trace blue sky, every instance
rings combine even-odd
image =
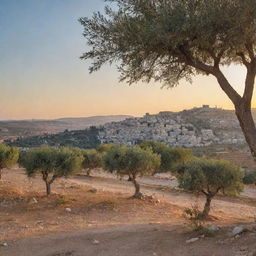
[[[103,0],[0,0],[0,119],[54,118],[58,117],[103,115],[114,114],[130,114],[139,116],[147,112],[155,113],[164,110],[179,110],[203,104],[217,105],[227,108],[232,108],[230,102],[221,91],[213,78],[196,78],[192,86],[184,82],[177,88],[170,90],[161,90],[159,84],[144,85],[140,83],[133,86],[118,83],[118,74],[114,67],[105,67],[99,72],[89,75],[88,70],[89,62],[81,61],[78,57],[87,50],[86,42],[82,35],[83,30],[78,21],[78,17],[91,16],[93,11],[102,11],[105,4]],[[229,77],[240,90],[243,74],[241,68],[233,67],[227,73]]]

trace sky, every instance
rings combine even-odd
[[[94,11],[102,11],[106,3],[102,0],[0,0],[0,120],[21,119],[50,119],[64,117],[80,117],[100,115],[115,115],[124,114],[136,116],[141,116],[146,113],[157,113],[161,111],[177,111],[207,104],[228,109],[234,108],[226,95],[222,92],[214,78],[210,77],[196,77],[191,84],[182,81],[179,86],[171,89],[161,89],[161,84],[152,82],[150,84],[140,83],[130,86],[125,83],[118,83],[119,74],[114,66],[105,66],[98,72],[89,75],[88,68],[91,62],[78,59],[88,49],[85,38],[82,36],[83,28],[77,20],[81,17],[90,17]],[[226,75],[237,90],[241,93],[243,88],[244,74],[243,67],[233,66],[225,70]]]

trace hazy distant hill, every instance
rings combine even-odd
[[[14,141],[10,141],[6,140],[5,142],[10,145],[15,146],[21,147],[25,148],[34,147],[45,145],[52,146],[67,146],[83,148],[96,148],[101,142],[99,139],[99,133],[101,129],[94,126],[90,126],[92,127],[86,129],[80,130],[76,130],[70,131],[66,130],[62,132],[55,134],[46,134],[34,136],[31,136],[23,138],[18,138]]]
[[[207,105],[200,108],[195,108],[178,112],[172,112],[166,111],[151,115],[147,113],[145,116],[137,118],[125,118],[128,116],[116,117],[94,117],[83,119],[78,119],[68,118],[55,120],[52,128],[62,129],[61,133],[50,135],[42,135],[23,138],[13,142],[10,144],[22,147],[26,147],[44,145],[59,146],[57,145],[68,146],[76,146],[86,148],[94,147],[101,143],[112,143],[132,145],[141,141],[150,140],[163,142],[171,146],[177,146],[193,148],[203,148],[211,146],[221,146],[220,152],[223,150],[221,145],[231,145],[241,149],[248,150],[240,127],[236,117],[234,111],[215,108],[211,108]],[[98,126],[92,129],[83,129],[90,125]],[[69,131],[62,131],[68,128]],[[47,123],[48,128],[51,123]],[[255,110],[253,110],[255,116]]]
[[[61,122],[61,123],[68,128],[65,129],[72,130],[79,130],[83,129],[87,127],[94,126],[98,126],[103,125],[106,123],[113,122],[117,122],[125,120],[126,118],[130,118],[132,116],[124,115],[111,115],[109,116],[96,116],[80,118],[64,118],[56,119],[57,122]]]
[[[105,123],[122,121],[131,116],[125,115],[112,115],[108,116],[97,116],[77,118],[64,118],[52,120],[29,120],[7,121],[0,121],[0,140],[10,139],[14,139],[18,137],[25,137],[39,135],[47,133],[48,134],[52,134],[62,132],[66,130],[81,130],[87,128],[91,126],[95,126],[104,125]]]

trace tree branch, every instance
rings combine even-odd
[[[211,56],[213,59],[214,63],[214,67],[218,67],[220,63],[220,62],[225,50],[224,49],[222,50],[216,55],[212,49],[208,49],[207,51]]]
[[[222,89],[227,95],[233,103],[234,105],[238,105],[242,98],[235,90],[228,81],[227,79],[222,72],[219,67],[219,63],[224,52],[220,52],[217,58],[216,56],[214,62],[214,66],[210,66],[206,64],[205,64],[198,60],[194,60],[190,53],[185,50],[182,46],[179,47],[180,53],[181,53],[186,64],[202,71],[206,72],[207,74],[211,74],[216,77]]]
[[[43,179],[45,181],[47,181],[48,175],[47,171],[42,171]]]
[[[244,53],[242,52],[238,52],[237,55],[241,58],[244,65],[248,68],[250,64],[250,62],[248,62],[246,58]]]
[[[216,192],[213,193],[213,195],[214,197],[217,193],[218,195],[219,190],[220,192],[221,187],[218,187],[216,191]]]
[[[202,71],[207,73],[208,74],[212,74],[213,70],[213,67],[203,63],[201,61],[197,60],[191,56],[191,54],[185,50],[181,45],[179,48],[180,52],[183,57],[183,59],[187,65],[191,66]]]
[[[219,84],[222,89],[227,95],[233,103],[234,105],[238,105],[242,98],[235,90],[228,81],[227,79],[220,69],[219,66],[217,67],[215,67],[213,72],[212,74],[216,77]]]
[[[219,66],[221,59],[225,51],[223,48],[217,55],[215,59],[213,60],[215,61],[214,66],[217,67]]]
[[[50,181],[49,182],[51,185],[54,181],[58,176],[57,175],[53,175]]]
[[[253,44],[251,43],[246,43],[245,46],[248,52],[249,56],[252,62],[253,61],[255,60],[255,56],[253,48]]]
[[[204,195],[209,196],[209,194],[203,190],[200,191],[204,194]]]
[[[243,97],[243,101],[245,105],[246,108],[250,109],[251,107],[251,102],[253,94],[254,88],[255,79],[256,73],[256,60],[253,60],[247,67],[247,73],[246,77],[245,86]]]

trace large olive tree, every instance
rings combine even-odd
[[[199,74],[215,76],[221,88],[227,95],[234,105],[235,111],[246,140],[254,157],[256,157],[256,130],[251,111],[251,104],[254,88],[254,83],[256,72],[256,0],[107,0],[115,5],[114,9],[106,7],[105,14],[95,13],[92,18],[81,18],[80,22],[84,27],[84,35],[91,49],[82,55],[81,59],[92,59],[93,61],[90,71],[97,71],[103,64],[116,62],[121,75],[121,79],[132,83],[142,80],[148,82],[152,80],[161,82],[165,85],[171,87],[176,85],[183,79],[191,81],[192,77]],[[237,92],[222,71],[221,67],[230,65],[235,64],[243,65],[247,71],[244,87],[244,91],[242,95]]]

